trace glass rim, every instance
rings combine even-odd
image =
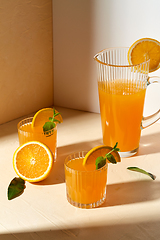
[[[108,163],[106,160],[106,164],[102,167],[98,169],[86,171],[82,170],[77,170],[72,168],[68,166],[67,167],[67,162],[71,160],[73,160],[76,158],[69,159],[69,156],[80,153],[85,152],[87,155],[88,151],[87,150],[84,150],[80,151],[74,152],[70,154],[65,158],[64,162],[64,166],[69,169],[75,172],[86,173],[91,173],[101,171],[106,168],[108,168]],[[79,157],[82,158],[84,157]]]
[[[122,65],[111,64],[103,62],[98,59],[98,56],[103,53],[111,50],[122,49],[128,49],[129,51],[129,47],[114,47],[112,48],[107,48],[100,51],[96,54],[95,54],[93,58],[99,63],[106,66],[121,68],[127,68],[136,67],[147,63],[147,65],[150,61],[150,59],[147,60],[138,64],[134,64]]]
[[[24,132],[25,134],[25,132],[29,133],[33,133],[32,132],[21,129],[20,130],[21,127],[22,126],[28,123],[32,122],[33,116],[31,117],[27,117],[23,119],[18,122],[17,127],[18,131]],[[52,131],[54,132],[54,130],[57,130],[57,124],[53,129]],[[38,132],[35,134],[44,134],[45,135],[43,132]],[[24,121],[25,122],[21,125],[20,124]]]
[[[17,129],[23,132],[27,132],[28,131],[21,130],[20,127],[25,124],[25,123],[21,125],[20,124],[24,121],[27,121],[27,119],[29,124],[29,120],[32,120],[34,118],[32,117],[27,117],[22,119],[18,122],[17,127]],[[27,123],[28,122],[26,122],[26,123]]]

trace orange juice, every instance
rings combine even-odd
[[[56,154],[57,138],[57,127],[55,127],[52,131],[51,135],[48,135],[50,136],[44,134],[43,131],[42,127],[34,127],[33,129],[31,125],[33,117],[22,120],[18,125],[18,131],[19,141],[20,145],[29,141],[38,141],[43,143],[48,146],[53,153],[54,154],[54,158],[56,158]]]
[[[99,96],[100,107],[103,139],[104,144],[108,146],[114,146],[115,142],[118,142],[118,147],[120,148],[121,152],[125,152],[134,150],[139,147],[139,143],[141,131],[141,124],[143,113],[143,109],[145,97],[146,88],[144,87],[145,83],[139,83],[121,79],[122,80],[116,80],[108,82],[110,83],[104,82],[98,82]]]
[[[107,164],[103,167],[100,169],[96,170],[96,166],[95,163],[90,164],[86,164],[84,167],[82,164],[83,160],[83,156],[79,158],[72,159],[70,158],[66,159],[65,164],[65,177],[66,181],[67,197],[69,202],[75,206],[85,208],[89,208],[101,205],[104,201],[106,197],[106,193],[107,173]]]

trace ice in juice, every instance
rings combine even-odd
[[[119,79],[121,80],[115,80],[108,83],[104,81],[105,82],[98,82],[99,96],[100,107],[102,128],[103,138],[103,143],[108,146],[113,146],[115,142],[118,142],[118,147],[120,148],[121,152],[125,152],[133,150],[139,148],[139,143],[141,131],[141,124],[143,113],[143,109],[145,97],[146,88],[143,82],[135,83],[134,81]]]

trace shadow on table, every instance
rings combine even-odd
[[[160,182],[149,179],[149,180],[129,182],[120,183],[107,185],[107,197],[106,202],[101,206],[104,207],[129,204],[150,201],[160,198]],[[58,158],[56,162],[55,161],[54,166],[51,173],[48,178],[41,182],[35,184],[40,185],[51,185],[55,184],[64,183],[65,182],[64,167],[64,161],[66,157],[67,156],[74,151],[87,150],[91,149],[94,146],[102,144],[100,139],[90,142],[84,142],[70,145],[61,147],[58,148]]]
[[[106,218],[106,222],[98,222],[98,219],[96,225],[96,219],[94,219],[95,223],[89,227],[79,227],[73,228],[75,226],[64,229],[59,229],[55,230],[51,229],[44,230],[44,229],[37,231],[37,230],[30,232],[16,232],[8,234],[0,234],[0,240],[12,240],[16,239],[21,240],[29,240],[33,239],[40,240],[52,240],[50,239],[63,240],[73,239],[80,240],[85,240],[89,239],[96,240],[98,239],[103,240],[103,239],[108,240],[133,240],[138,239],[143,240],[160,239],[160,220],[154,221],[147,221],[147,220],[132,222],[131,217],[129,217],[128,223],[121,223],[128,220],[119,218],[119,222],[114,224],[109,222],[111,220]],[[85,211],[90,211],[89,209]]]
[[[104,207],[131,204],[143,202],[157,200],[155,199],[160,199],[160,181],[147,180],[145,181],[139,181],[129,182],[114,184],[107,185],[107,195],[106,202],[101,206]]]
[[[72,153],[78,151],[87,150],[87,151],[96,146],[100,145],[104,144],[103,143],[102,139],[97,139],[97,140],[72,144],[59,147],[58,146],[57,155],[57,159],[55,163],[51,173],[48,178],[41,182],[37,183],[37,185],[49,185],[61,183],[65,182],[64,173],[64,161],[67,156]],[[141,137],[140,147],[139,150],[138,155],[144,155],[154,153],[156,153],[160,151],[160,143],[159,145],[160,137],[160,133],[154,133],[156,134],[152,134],[146,135]]]
[[[55,163],[54,164],[52,171],[48,177],[48,178],[41,182],[35,184],[38,185],[49,185],[61,183],[65,182],[64,171],[64,161],[66,157],[70,154],[74,152],[85,150],[88,151],[94,147],[100,145],[102,145],[102,141],[101,139],[97,139],[97,140],[85,142],[82,142],[74,144],[58,147],[57,152],[57,159]]]
[[[141,136],[139,148],[138,155],[143,155],[155,153],[160,152],[160,132],[157,132],[157,133],[145,135],[143,136]]]

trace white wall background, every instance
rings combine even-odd
[[[99,51],[108,47],[129,46],[138,39],[145,37],[155,38],[160,41],[160,32],[159,28],[160,24],[160,0],[53,0],[53,22],[54,76],[54,104],[60,106],[83,110],[94,112],[99,112],[99,107],[97,85],[97,67],[93,57]],[[160,104],[160,86],[154,88],[151,94],[147,92],[145,114],[149,114],[158,109]],[[160,69],[151,75],[160,75]],[[153,103],[156,107],[152,107]],[[150,87],[148,91],[150,92]]]

